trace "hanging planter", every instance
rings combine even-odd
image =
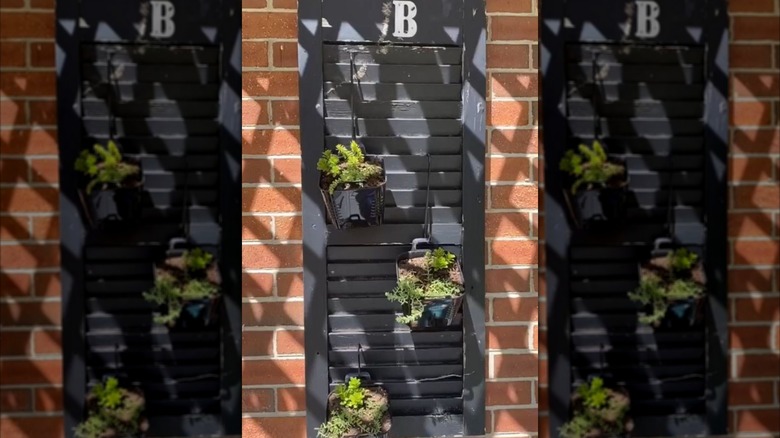
[[[459,324],[464,290],[464,281],[460,263],[456,256],[442,248],[430,249],[418,249],[418,245],[428,242],[428,239],[414,239],[411,251],[398,257],[396,262],[397,284],[394,290],[386,293],[388,301],[400,303],[404,313],[396,318],[397,322],[408,325],[413,329],[443,328]]]
[[[560,169],[567,173],[571,182],[569,191],[564,192],[570,212],[577,226],[583,228],[596,228],[614,224],[621,221],[625,218],[626,194],[628,183],[628,175],[625,164],[620,160],[607,157],[606,152],[598,141],[594,141],[592,147],[583,144],[579,146],[578,151],[571,150],[567,151],[560,163]]]
[[[143,393],[139,390],[133,390],[120,387],[117,378],[109,377],[103,382],[99,383],[93,387],[87,397],[88,418],[78,425],[74,432],[75,438],[140,438],[144,437],[149,426],[143,415],[145,400]]]
[[[638,266],[640,283],[636,290],[629,293],[629,298],[643,306],[643,312],[640,318],[640,322],[659,328],[682,328],[696,326],[702,322],[704,293],[706,282],[704,271],[697,254],[685,248],[673,249],[664,246],[670,243],[670,239],[657,239],[649,259]]]
[[[348,148],[342,145],[336,145],[336,153],[326,149],[317,165],[321,172],[320,187],[330,220],[338,229],[357,227],[377,226],[382,224],[384,213],[384,204],[386,177],[383,160],[375,156],[366,156],[363,147],[353,140]]]
[[[85,178],[84,190],[86,197],[84,204],[93,227],[105,227],[115,225],[125,227],[137,223],[141,216],[143,180],[143,174],[140,162],[123,156],[115,142],[109,141],[105,147],[99,144],[94,145],[93,151],[83,150],[75,163],[75,169],[83,174]]]
[[[602,378],[594,377],[587,382],[579,386],[572,397],[573,414],[571,420],[563,425],[559,430],[561,438],[628,438],[634,427],[633,422],[629,417],[630,399],[628,393],[624,390],[611,389],[606,387]]]
[[[389,410],[389,397],[386,391],[379,386],[371,385],[370,381],[356,377],[346,379],[347,383],[338,385],[328,396],[327,407],[327,421],[318,428],[318,437],[323,438],[386,438],[391,428],[391,416]]]
[[[156,323],[179,328],[199,328],[208,327],[218,323],[220,311],[220,288],[221,280],[217,263],[212,255],[200,248],[184,249],[185,239],[172,239],[164,261],[154,267],[155,279],[154,287],[143,294],[144,299],[158,307],[154,317]]]

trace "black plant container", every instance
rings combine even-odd
[[[579,190],[572,196],[568,196],[572,214],[576,222],[580,227],[589,229],[610,226],[617,223],[622,222],[626,214],[626,197],[627,191],[624,185],[623,187],[611,187],[596,189]]]
[[[460,312],[462,307],[463,295],[451,298],[433,299],[424,301],[424,308],[422,316],[415,322],[409,325],[412,330],[419,330],[450,327],[459,325],[461,321],[461,317]],[[400,279],[400,265],[403,261],[424,257],[430,251],[426,249],[418,249],[418,245],[429,243],[428,239],[421,238],[413,240],[411,250],[408,252],[399,256],[396,261],[396,278]],[[454,264],[457,269],[462,285],[463,283],[463,276],[459,258],[456,258]],[[403,310],[407,315],[410,309],[405,305]]]
[[[385,197],[386,177],[383,159],[372,156],[366,156],[366,161],[378,164],[382,167],[382,183],[376,187],[369,187],[347,190],[335,190],[332,194],[326,189],[320,188],[331,223],[339,229],[378,226],[383,223]]]
[[[123,187],[93,189],[86,197],[87,209],[93,228],[122,228],[137,225],[140,221],[142,213],[142,196],[144,180],[143,171],[140,167],[140,162],[131,161],[139,166],[140,172],[139,178],[130,185]]]

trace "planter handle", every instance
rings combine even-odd
[[[178,237],[169,240],[169,243],[167,252],[171,252],[182,249],[186,249],[187,244],[188,242],[186,238]]]
[[[673,242],[671,238],[663,237],[665,238],[659,238],[655,239],[653,248],[651,252],[651,256],[658,256],[667,255],[668,251],[672,249]]]
[[[411,251],[415,251],[418,250],[418,245],[423,244],[430,244],[430,240],[427,238],[417,238],[413,239],[412,244]]]

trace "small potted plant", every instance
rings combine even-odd
[[[563,425],[559,430],[561,438],[609,438],[628,437],[633,428],[633,422],[628,416],[630,405],[630,398],[626,392],[612,389],[605,387],[603,379],[599,377],[594,377],[587,382],[579,386],[572,398],[573,414],[571,420]]]
[[[87,397],[88,418],[75,428],[75,438],[134,438],[143,437],[148,429],[148,422],[142,415],[145,404],[145,398],[139,390],[132,390],[120,387],[117,378],[109,377],[103,382],[99,383],[93,387]]]
[[[366,385],[361,379],[353,377],[345,384],[340,384],[329,394],[327,405],[328,416],[327,421],[318,428],[318,438],[385,438],[391,427],[391,419],[389,411],[389,398],[387,392],[379,386]]]
[[[116,143],[109,140],[106,146],[95,144],[92,151],[88,150],[83,150],[75,162],[75,170],[82,173],[86,179],[85,184],[85,191],[88,198],[88,211],[94,225],[102,225],[119,222],[126,224],[136,222],[141,216],[141,193],[143,186],[143,179],[142,170],[139,162],[128,157],[123,157]]]
[[[320,186],[330,220],[339,229],[350,227],[375,226],[382,224],[384,211],[384,198],[386,182],[386,177],[383,159],[373,156],[366,156],[362,147],[353,139],[349,148],[340,144],[336,146],[336,153],[326,149],[316,166],[321,173]]]
[[[210,326],[218,320],[221,277],[213,255],[200,248],[195,248],[190,250],[170,249],[164,261],[155,267],[155,283],[153,288],[143,294],[145,300],[157,306],[160,310],[154,316],[154,322],[172,327],[203,327]]]
[[[568,150],[560,163],[560,169],[568,174],[571,181],[570,192],[573,199],[566,192],[566,197],[575,220],[579,226],[591,226],[614,221],[622,218],[625,213],[625,193],[628,182],[628,178],[625,164],[617,159],[609,159],[600,142],[594,140],[591,148],[582,143],[577,150]]]
[[[657,327],[671,328],[676,327],[689,327],[701,322],[701,306],[706,281],[703,269],[696,253],[684,248],[674,250],[660,249],[657,244],[648,261],[639,265],[639,285],[633,292],[629,292],[629,298],[643,306],[645,310],[640,317],[640,322]]]
[[[430,250],[417,249],[419,243],[426,239],[415,239],[411,251],[398,257],[396,267],[398,281],[396,287],[385,295],[389,301],[400,303],[403,307],[403,314],[396,318],[397,322],[408,325],[413,329],[433,328],[450,326],[458,323],[458,315],[461,309],[464,289],[464,280],[459,261],[454,254],[441,248]]]

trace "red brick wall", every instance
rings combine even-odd
[[[0,155],[0,308],[0,413],[0,437],[56,437],[62,428],[60,316],[58,190],[55,93],[53,0],[0,0]]]
[[[305,409],[304,402],[302,264],[296,22],[295,0],[244,0],[243,5],[243,301],[243,383],[244,437],[303,437]],[[0,0],[0,153],[0,316],[0,437],[52,437],[52,431],[61,429],[59,315],[56,124],[52,0]],[[486,305],[488,333],[487,430],[509,436],[544,435],[545,421],[537,422],[537,407],[545,413],[546,362],[543,345],[538,357],[539,317],[545,315],[543,284],[537,272],[540,223],[538,212],[539,182],[537,6],[530,0],[487,0],[488,20],[489,126]],[[780,358],[780,258],[780,133],[776,127],[780,113],[780,37],[778,0],[732,0],[732,91],[734,126],[732,131],[730,239],[732,246],[730,280],[732,371],[730,420],[734,430],[759,436],[779,435],[780,379],[776,372]]]

